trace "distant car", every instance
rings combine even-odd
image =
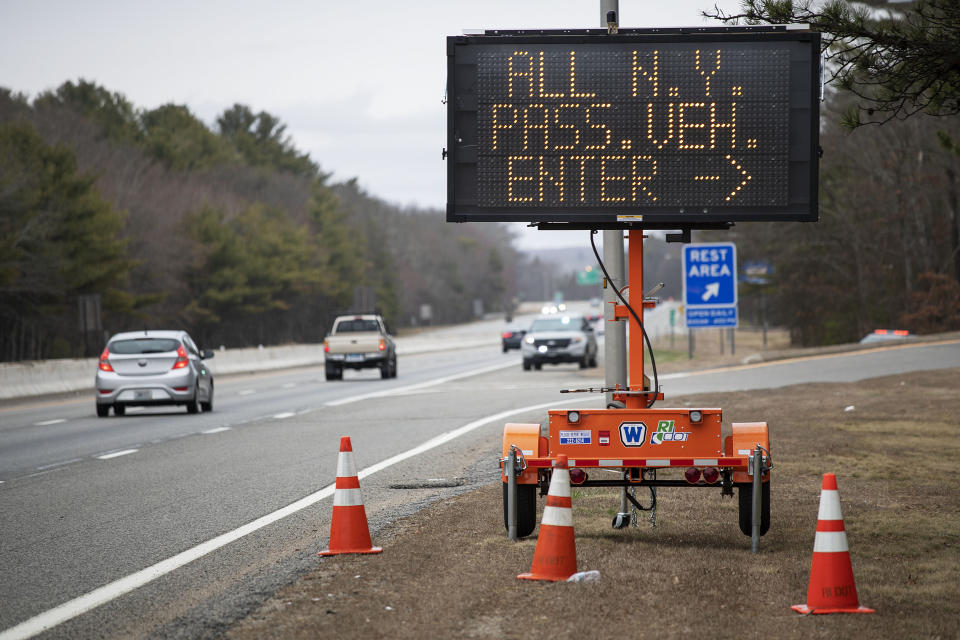
[[[909,331],[903,330],[897,330],[877,329],[860,340],[860,344],[865,344],[883,342],[911,340],[915,338]]]
[[[212,373],[203,361],[213,357],[213,350],[200,351],[187,332],[175,330],[145,330],[117,334],[110,338],[100,357],[95,381],[96,409],[98,417],[106,417],[112,407],[115,415],[122,416],[128,406],[186,405],[188,413],[208,412],[213,410],[214,382]]]
[[[521,349],[523,360],[523,369],[528,371],[532,367],[539,370],[544,363],[551,364],[574,362],[579,364],[580,368],[596,367],[598,350],[593,328],[588,320],[582,315],[560,313],[539,316],[532,323],[523,339]]]
[[[516,327],[512,327],[505,330],[501,333],[502,343],[502,350],[505,354],[511,349],[520,349],[522,340],[527,331]]]

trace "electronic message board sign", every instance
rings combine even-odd
[[[496,32],[448,37],[448,221],[515,221],[569,224],[576,227],[663,227],[762,220],[813,221],[817,219],[820,34],[806,31],[693,30],[689,33],[676,30],[628,30],[612,36],[600,31],[566,32]]]

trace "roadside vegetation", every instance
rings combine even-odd
[[[133,328],[175,326],[189,329],[205,345],[243,346],[321,341],[333,316],[354,309],[356,291],[371,299],[394,327],[427,322],[450,323],[474,318],[476,299],[485,311],[508,310],[524,277],[535,279],[546,266],[527,266],[502,225],[446,225],[443,212],[389,204],[362,190],[355,180],[336,183],[306,154],[298,149],[277,117],[238,104],[224,111],[210,127],[181,105],[167,104],[151,110],[137,108],[125,96],[81,79],[31,98],[0,88],[0,361],[80,356],[100,351],[104,334]],[[102,322],[86,323],[86,336],[80,330],[78,306],[95,298]]]
[[[960,369],[907,374],[849,384],[813,384],[780,389],[670,399],[671,404],[726,407],[723,422],[768,420],[773,461],[771,526],[756,555],[750,553],[750,539],[738,531],[736,499],[721,498],[719,489],[659,489],[656,528],[643,512],[638,526],[616,531],[609,526],[620,501],[615,489],[574,489],[572,502],[579,571],[599,570],[599,581],[587,583],[533,583],[515,578],[530,568],[537,537],[511,543],[503,530],[500,482],[435,505],[373,534],[384,552],[375,556],[343,556],[318,560],[317,568],[277,594],[226,633],[227,638],[347,638],[691,638],[955,638],[960,632],[960,486],[955,469],[960,452],[956,419],[960,405],[955,383]],[[877,611],[873,614],[800,616],[789,607],[806,601],[822,474],[835,472],[860,603]],[[489,459],[496,460],[500,439],[491,439]]]
[[[715,7],[702,14],[729,24],[803,24],[822,34],[821,46],[826,60],[826,104],[821,113],[820,218],[819,224],[752,224],[725,236],[738,242],[738,259],[764,261],[774,266],[774,276],[768,285],[748,285],[739,293],[754,307],[762,291],[773,323],[790,328],[793,344],[808,346],[854,341],[875,328],[904,328],[920,334],[960,329],[960,67],[956,55],[960,32],[960,5],[954,0],[910,0],[906,2],[829,0],[741,0],[740,10],[728,14]]]

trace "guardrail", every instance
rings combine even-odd
[[[93,390],[97,358],[80,359],[63,359],[7,363],[0,363],[0,400],[88,390]],[[322,344],[307,344],[218,350],[208,364],[215,375],[226,375],[320,365],[324,363]],[[499,334],[488,335],[444,336],[418,335],[397,339],[397,355],[403,355],[500,345]]]

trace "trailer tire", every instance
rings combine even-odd
[[[536,500],[537,484],[517,484],[517,537],[521,538],[529,536],[534,530],[536,526]],[[508,524],[508,483],[503,481],[503,508],[505,529],[509,531]]]
[[[738,484],[739,510],[739,525],[742,533],[747,536],[752,536],[752,502],[753,484]],[[761,509],[760,536],[765,535],[769,529],[770,525],[770,482],[762,482],[761,497]]]

